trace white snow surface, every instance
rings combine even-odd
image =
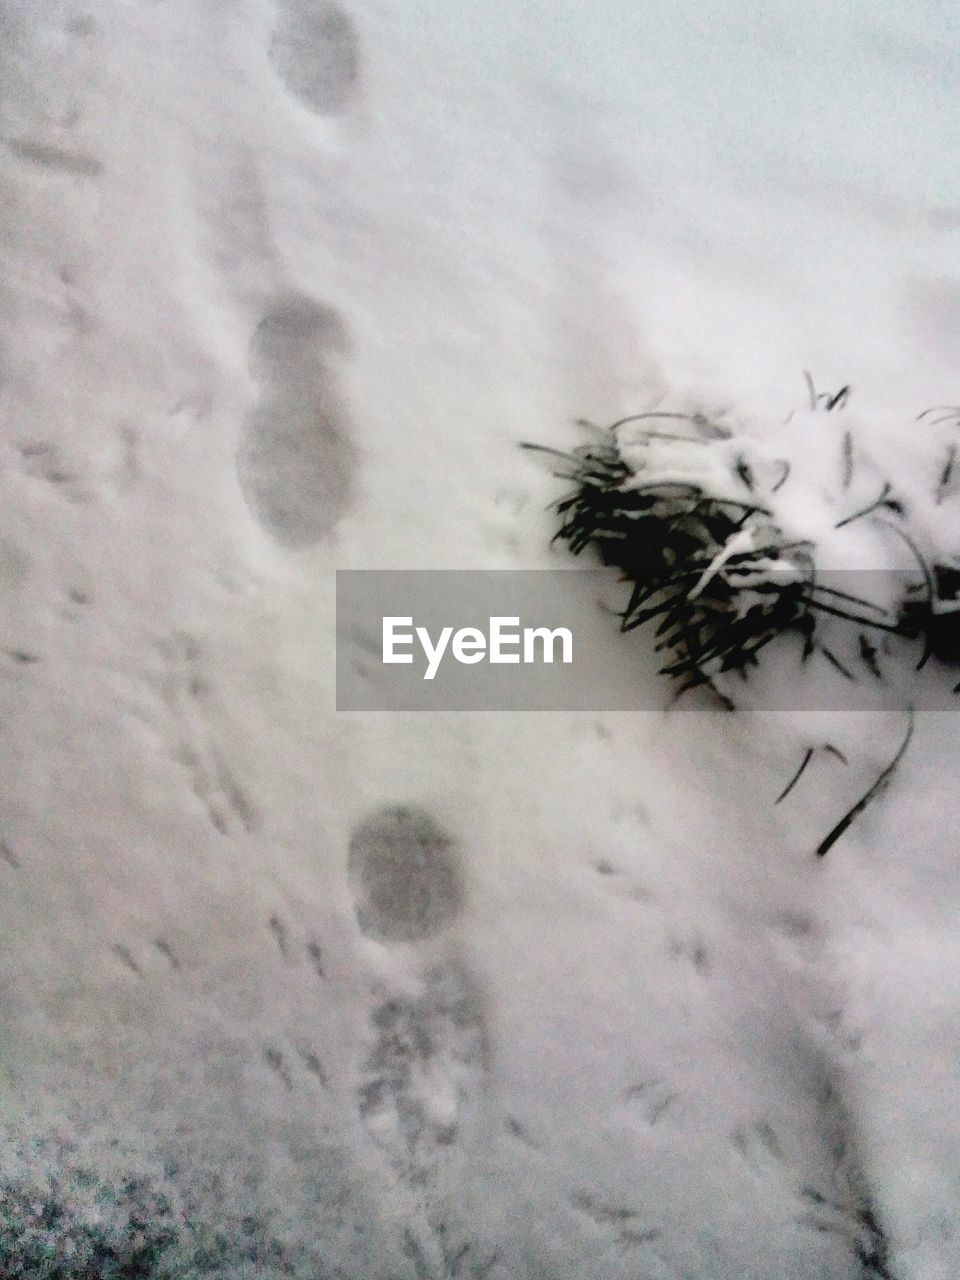
[[[960,399],[960,191],[956,20],[930,3],[606,4],[349,0],[3,0],[0,10],[2,248],[0,510],[0,753],[3,1177],[35,1136],[105,1169],[155,1168],[216,1224],[257,1218],[288,1252],[288,1274],[349,1280],[815,1280],[955,1280],[960,1273],[959,717],[923,712],[893,782],[822,861],[815,846],[890,760],[905,730],[898,711],[718,714],[706,707],[636,714],[350,715],[333,710],[336,568],[532,568],[563,563],[548,548],[556,483],[516,448],[522,438],[568,448],[578,416],[602,423],[651,408],[705,414],[778,449],[771,430],[804,430],[805,368],[824,392],[850,383],[858,443],[914,506],[931,545],[960,547],[959,502],[931,498],[952,429],[916,414]],[[622,639],[611,622],[607,662],[635,642],[637,680],[657,678],[644,635]],[[281,1275],[277,1262],[224,1258],[214,1275]],[[773,803],[811,745],[810,767],[782,805]],[[831,484],[836,461],[818,444],[807,460]],[[437,855],[424,869],[408,859],[417,842]]]

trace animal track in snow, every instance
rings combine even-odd
[[[169,943],[163,937],[158,937],[154,939],[153,945],[160,954],[164,956],[171,968],[175,971],[179,972],[182,966],[179,958]]]
[[[23,474],[54,486],[69,502],[84,502],[89,496],[77,471],[66,460],[58,445],[48,441],[36,440],[23,443],[18,446]]]
[[[269,60],[275,72],[286,88],[310,110],[320,115],[341,115],[348,109],[359,87],[360,63],[357,31],[351,17],[332,0],[281,0],[269,49]]]
[[[139,978],[143,977],[143,970],[137,962],[128,947],[122,944],[114,944],[111,948],[111,952],[117,960]]]
[[[296,1045],[295,1054],[285,1052],[275,1044],[266,1044],[262,1052],[263,1062],[285,1089],[290,1090],[301,1087],[304,1082],[306,1073],[323,1087],[327,1087],[329,1080],[326,1070],[317,1052],[307,1045]]]
[[[630,1086],[625,1095],[625,1100],[639,1105],[648,1124],[655,1126],[674,1105],[680,1096],[678,1092],[669,1088],[658,1076]]]
[[[738,1126],[731,1135],[733,1145],[753,1171],[763,1177],[772,1165],[785,1165],[785,1157],[778,1137],[770,1123],[761,1119],[752,1123]]]
[[[278,914],[274,913],[268,919],[267,926],[274,940],[280,955],[285,963],[290,964],[299,958],[300,946],[296,947],[296,956],[290,929],[286,923]],[[323,949],[316,940],[310,939],[303,948],[303,954],[318,978],[324,980],[327,975],[326,964]]]
[[[23,666],[30,666],[40,661],[39,656],[23,649],[2,649],[1,652],[14,663]]]
[[[43,169],[62,172],[78,177],[99,177],[103,172],[103,163],[94,157],[83,153],[71,151],[33,139],[6,138],[5,142],[9,150],[20,160],[34,164]]]
[[[15,870],[20,869],[21,865],[20,861],[6,840],[0,840],[0,858]]]
[[[153,938],[148,948],[142,940],[136,946],[117,943],[110,946],[110,953],[123,967],[139,978],[143,979],[157,972],[154,953],[164,958],[163,971],[168,974],[172,971],[179,974],[183,968],[180,959],[168,941],[161,936]]]
[[[323,980],[327,977],[326,967],[323,950],[317,942],[311,941],[307,947],[307,952],[317,977]]]
[[[507,1116],[505,1122],[506,1131],[510,1136],[529,1149],[537,1151],[541,1150],[540,1145],[526,1127],[515,1116]]]
[[[350,841],[348,869],[358,923],[365,936],[386,943],[413,943],[432,937],[454,921],[464,905],[464,888],[452,838],[425,809],[392,805],[369,815],[354,831]]]
[[[279,305],[261,319],[250,346],[250,369],[260,382],[260,395],[244,421],[237,461],[240,483],[248,503],[263,527],[284,547],[294,549],[312,546],[330,534],[352,501],[357,458],[350,420],[339,390],[338,381],[330,366],[330,356],[348,349],[345,329],[336,312],[304,297],[292,297]]]
[[[670,955],[678,960],[687,960],[696,974],[701,977],[708,977],[710,970],[710,961],[709,952],[705,943],[697,937],[689,938],[672,937],[669,944]]]
[[[266,1064],[282,1082],[285,1088],[289,1090],[293,1088],[293,1083],[288,1064],[282,1051],[274,1046],[267,1046],[264,1050],[264,1060]]]
[[[640,1245],[647,1244],[657,1239],[661,1230],[640,1225],[642,1217],[638,1211],[626,1207],[606,1204],[594,1196],[586,1193],[578,1193],[571,1198],[572,1207],[585,1215],[599,1228],[613,1231],[623,1244]]]
[[[188,771],[194,793],[205,809],[212,825],[223,835],[237,830],[249,832],[258,829],[261,820],[258,811],[229,766],[218,743],[220,732],[218,725],[219,716],[209,681],[204,673],[203,657],[200,647],[194,638],[188,635],[177,635],[164,644],[166,667],[162,684],[162,695],[174,724],[174,759]]]

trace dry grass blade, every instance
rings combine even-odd
[[[817,848],[816,853],[818,857],[824,857],[838,840],[842,837],[855,820],[886,787],[907,750],[913,737],[915,726],[915,715],[912,707],[909,712],[909,721],[905,736],[895,755],[868,790],[831,830]]]

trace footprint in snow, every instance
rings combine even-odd
[[[389,806],[372,813],[355,828],[349,844],[348,872],[358,924],[364,936],[386,943],[413,943],[433,937],[456,919],[464,906],[464,887],[452,836],[425,810],[417,807]]]
[[[412,992],[391,993],[380,988],[370,1016],[366,1046],[358,1080],[358,1112],[372,1141],[382,1150],[400,1180],[420,1196],[428,1213],[441,1190],[445,1171],[461,1162],[480,1117],[485,1089],[487,1042],[480,991],[465,966],[449,964],[428,966]]]
[[[237,457],[238,475],[247,504],[264,527],[280,545],[293,550],[315,545],[331,533],[352,503],[358,459],[351,423],[331,360],[348,348],[344,325],[334,310],[297,295],[282,302],[264,316],[252,337],[249,368],[260,385],[260,394],[244,421]]]
[[[349,15],[331,0],[281,0],[269,48],[269,59],[274,71],[289,92],[311,111],[322,116],[342,115],[349,109],[359,87],[360,79],[359,41],[355,25]]]

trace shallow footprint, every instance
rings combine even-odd
[[[263,317],[251,342],[250,366],[262,385],[259,398],[245,419],[237,459],[238,474],[246,500],[262,525],[281,545],[291,549],[310,547],[330,534],[352,501],[358,459],[349,416],[328,356],[347,347],[344,328],[335,312],[306,298],[291,298]]]
[[[263,380],[271,380],[284,385],[297,378],[300,370],[321,356],[333,352],[345,353],[350,350],[345,324],[336,310],[304,295],[290,294],[263,316],[254,333],[250,346],[250,360],[252,371]]]
[[[275,72],[290,92],[312,111],[322,115],[342,115],[349,107],[359,86],[360,70],[359,45],[355,25],[347,13],[331,0],[281,0],[269,51],[269,58]]]
[[[383,995],[371,1014],[369,1044],[362,1064],[358,1092],[359,1113],[373,1141],[384,1151],[403,1183],[427,1193],[428,1203],[444,1169],[465,1151],[465,1142],[483,1103],[487,1047],[480,992],[468,973],[460,965],[428,968],[415,994]]]
[[[370,814],[354,831],[350,841],[348,869],[358,923],[365,936],[386,943],[416,942],[436,935],[458,916],[464,904],[464,886],[452,838],[426,810],[417,807],[389,806]]]

